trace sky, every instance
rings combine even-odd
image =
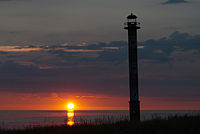
[[[142,110],[200,110],[200,85],[199,81],[200,77],[200,64],[199,60],[200,56],[200,17],[198,17],[200,2],[197,0],[113,0],[0,0],[0,15],[1,19],[0,24],[0,110],[64,110],[67,103],[72,101],[75,105],[77,110],[127,110],[129,98],[128,75],[127,31],[123,29],[123,23],[126,22],[126,16],[132,12],[138,16],[138,20],[141,24],[141,28],[138,32],[139,83],[139,89],[141,105]]]

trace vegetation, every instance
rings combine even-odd
[[[55,126],[43,127],[27,128],[23,130],[0,130],[0,134],[199,134],[200,132],[200,115],[198,116],[189,116],[185,115],[187,116],[177,116],[169,117],[166,119],[156,118],[151,120],[145,121],[139,123],[135,122],[123,121],[114,123],[90,124],[77,124],[73,126]]]

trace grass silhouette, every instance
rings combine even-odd
[[[115,123],[107,123],[87,124],[88,123],[81,124],[77,124],[71,127],[62,125],[63,126],[54,126],[40,127],[28,128],[21,130],[0,130],[0,134],[199,134],[200,132],[200,115],[185,115],[183,116],[170,116],[164,119],[162,118],[157,117],[151,120],[144,121],[137,123],[139,122],[129,122],[128,120],[124,121],[120,121]]]

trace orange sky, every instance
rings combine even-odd
[[[70,102],[74,103],[75,105],[75,110],[128,110],[128,98],[126,97],[113,96],[99,95],[90,94],[78,93],[72,93],[68,94],[64,93],[47,93],[33,94],[27,93],[29,94],[22,93],[24,94],[18,93],[2,93],[0,96],[0,106],[1,104],[0,110],[66,110],[66,104]],[[193,101],[191,106],[191,102],[186,101],[182,100],[182,101],[175,98],[171,98],[151,97],[142,97],[141,100],[141,109],[144,110],[199,110],[200,108],[200,101]]]

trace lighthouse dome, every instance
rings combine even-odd
[[[137,16],[132,13],[130,14],[132,15],[127,16],[127,19],[137,19]]]

